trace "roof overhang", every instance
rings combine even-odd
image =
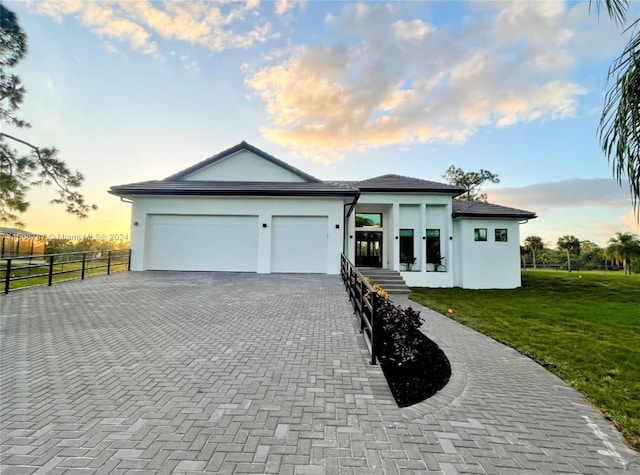
[[[379,187],[367,187],[358,185],[357,187],[361,192],[372,193],[395,193],[402,194],[400,193],[423,194],[443,194],[455,197],[465,192],[465,189],[445,189],[433,188],[435,189],[427,188],[412,188],[390,187],[381,188]]]
[[[518,213],[469,213],[461,212],[457,213],[453,212],[451,216],[455,219],[460,218],[480,218],[503,219],[533,219],[537,218],[537,214],[528,212]]]
[[[109,193],[117,196],[130,198],[145,196],[160,196],[164,197],[177,196],[194,196],[203,197],[210,196],[257,197],[318,197],[357,198],[360,194],[359,189],[333,186],[328,186],[322,183],[310,183],[240,182],[212,182],[204,184],[186,181],[176,182],[159,181],[116,186],[111,187]]]

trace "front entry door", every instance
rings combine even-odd
[[[382,267],[382,237],[383,233],[380,231],[356,231],[356,256],[355,263],[357,267]]]

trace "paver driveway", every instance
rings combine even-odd
[[[161,273],[126,273],[16,292],[0,298],[2,324],[1,373],[2,474],[23,473],[280,473],[284,474],[357,473],[468,473],[491,474],[589,473],[597,474],[638,473],[635,456],[596,412],[562,382],[520,354],[426,309],[428,333],[446,350],[454,368],[453,380],[439,395],[410,409],[397,409],[378,366],[370,366],[338,276],[317,276],[187,273]]]

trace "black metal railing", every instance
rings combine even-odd
[[[97,250],[63,253],[0,258],[0,282],[5,294],[9,293],[14,283],[13,289],[37,285],[52,285],[58,276],[65,276],[59,280],[84,279],[86,275],[103,274],[109,274],[115,271],[130,271],[131,249],[119,249],[117,250]]]
[[[341,256],[341,276],[349,296],[349,299],[353,306],[355,315],[359,318],[360,331],[371,354],[371,364],[375,364],[379,358],[381,353],[382,335],[382,325],[381,318],[378,312],[381,298],[366,279],[346,257],[343,253]]]

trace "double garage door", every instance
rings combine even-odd
[[[273,216],[270,230],[262,228],[257,216],[164,215],[149,215],[147,222],[145,253],[146,268],[150,270],[176,270],[254,272],[258,271],[259,262],[269,263],[270,272],[326,273],[327,263],[328,220],[326,216]],[[271,249],[259,246],[259,233],[271,232]]]

